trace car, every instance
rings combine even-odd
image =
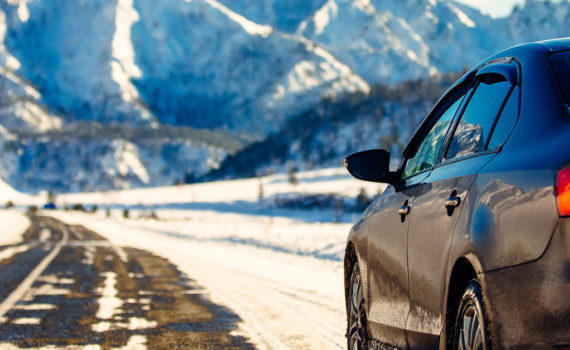
[[[49,203],[45,203],[43,207],[44,207],[44,209],[48,210],[52,210],[56,209],[56,205],[52,202],[47,202]]]
[[[355,153],[345,159],[346,168],[357,179],[388,184],[384,192],[369,205],[348,234],[344,262],[344,274],[347,320],[347,342],[350,349],[570,349],[570,37],[515,46],[496,54],[474,67],[450,87],[425,118],[405,148],[397,169],[390,168],[390,152],[377,149]]]

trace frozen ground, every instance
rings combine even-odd
[[[362,187],[371,195],[386,187],[380,184],[355,181],[344,168],[331,168],[313,171],[297,173],[297,185],[290,184],[286,174],[279,174],[253,179],[233,180],[189,185],[153,188],[61,195],[58,199],[62,203],[118,204],[130,206],[143,205],[174,209],[198,209],[211,208],[218,211],[239,211],[243,213],[259,212],[260,207],[259,203],[260,183],[263,190],[263,197],[267,200],[266,207],[271,205],[271,198],[277,195],[282,195],[290,193],[309,194],[320,194],[333,193],[355,198]]]
[[[332,221],[337,216],[332,209],[312,210],[287,210],[274,207],[273,197],[285,194],[332,193],[354,198],[363,187],[371,195],[382,189],[376,184],[368,184],[351,179],[343,169],[328,169],[300,174],[298,185],[289,185],[286,175],[275,175],[259,179],[229,181],[163,188],[84,194],[59,195],[57,203],[83,203],[88,207],[96,203],[100,209],[94,214],[58,211],[44,212],[72,224],[81,224],[102,235],[116,245],[144,249],[168,259],[210,292],[213,301],[227,306],[239,315],[243,321],[240,330],[262,349],[339,349],[345,347],[345,320],[342,263],[345,239],[352,223],[359,214],[343,214],[339,224]],[[259,184],[262,183],[264,202],[259,201]],[[130,207],[129,218],[122,217],[124,207]],[[159,219],[145,218],[152,209]],[[111,208],[108,216],[105,208]]]
[[[22,243],[23,237],[22,235],[29,226],[30,222],[28,218],[20,211],[9,209],[0,209],[0,246]]]

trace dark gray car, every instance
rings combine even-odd
[[[347,335],[349,349],[379,348],[440,349],[570,349],[570,38],[517,46],[499,53],[479,64],[452,86],[433,108],[412,138],[402,155],[403,160],[396,171],[389,171],[389,152],[382,150],[369,150],[348,156],[345,163],[352,176],[364,180],[390,183],[384,193],[369,206],[348,236],[345,259],[345,283],[348,323]]]

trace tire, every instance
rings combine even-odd
[[[482,296],[481,287],[477,280],[472,280],[464,292],[459,304],[457,315],[454,326],[453,337],[453,350],[490,350],[492,349],[490,340],[488,322]]]
[[[358,263],[355,263],[352,270],[348,286],[347,319],[348,322],[347,327],[347,348],[350,350],[363,350],[368,349],[368,339],[366,325],[365,301],[362,289],[363,289]]]

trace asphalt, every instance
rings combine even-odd
[[[77,348],[100,349],[131,348],[168,349],[254,349],[253,345],[238,332],[239,317],[230,310],[209,300],[207,292],[166,259],[138,249],[113,246],[101,236],[80,226],[70,226],[49,217],[31,216],[32,225],[24,235],[24,243],[13,246],[0,246],[0,253],[14,251],[13,255],[0,261],[0,309],[3,303],[11,306],[0,319],[0,349],[25,348]],[[43,271],[23,293],[16,291],[22,283],[59,243],[61,249]],[[12,305],[6,301],[14,294],[19,298]],[[66,229],[68,233],[67,242],[61,243]]]

